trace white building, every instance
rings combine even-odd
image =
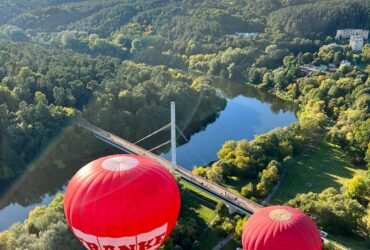
[[[351,63],[347,60],[342,60],[340,63],[340,65],[349,65],[350,67]]]
[[[247,37],[256,38],[259,34],[260,33],[254,32],[248,32],[244,33],[240,32],[238,32],[234,35],[236,36],[240,36]]]
[[[363,38],[363,39],[367,40],[369,36],[369,30],[353,29],[344,29],[342,30],[337,30],[336,39],[343,38],[349,38],[353,36],[358,36]]]
[[[364,45],[364,38],[361,36],[351,36],[350,41],[350,45],[353,51],[361,51]]]

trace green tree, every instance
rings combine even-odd
[[[207,172],[207,179],[208,179],[216,183],[218,183],[220,184],[224,182],[223,173],[223,168],[216,163],[214,163],[211,168]]]
[[[370,45],[368,44],[366,44],[363,48],[362,53],[362,57],[365,62],[370,62]]]
[[[50,205],[46,207],[41,207],[37,208],[30,213],[30,216],[24,224],[16,224],[8,230],[0,233],[0,248],[5,250],[20,249],[28,249],[32,250],[47,249],[65,249],[78,250],[83,249],[81,244],[70,231],[65,220],[63,208],[63,195],[57,195]]]
[[[222,147],[218,152],[217,155],[218,155],[218,159],[224,160],[228,160],[236,158],[235,157],[235,150],[237,146],[237,142],[233,141],[228,141],[224,143]]]
[[[72,47],[74,46],[76,41],[76,37],[74,33],[69,31],[65,31],[61,36],[61,42],[62,46],[67,47]]]
[[[368,118],[368,119],[364,121],[359,121],[358,124],[357,122],[353,128],[354,140],[361,150],[365,151],[367,148],[370,141],[370,118]]]
[[[248,219],[248,217],[243,217],[245,218],[242,218],[238,220],[237,220],[235,228],[235,236],[238,241],[240,240],[242,235],[244,226]]]
[[[255,189],[252,183],[251,182],[249,183],[243,187],[242,187],[241,191],[241,195],[247,198],[249,198],[253,197],[255,193]]]
[[[301,128],[305,131],[307,137],[311,137],[311,135],[316,135],[322,131],[328,123],[329,119],[324,110],[325,104],[323,101],[309,101],[305,106],[303,112],[299,113],[299,120]]]
[[[370,205],[367,209],[366,215],[362,218],[363,230],[362,229],[363,233],[363,236],[368,239],[370,238]]]
[[[370,176],[369,172],[366,176],[362,174],[356,175],[351,179],[347,181],[344,185],[344,193],[354,199],[363,200],[370,200]]]
[[[350,233],[357,234],[361,231],[362,224],[361,220],[365,214],[365,209],[358,201],[351,199],[351,198],[340,193],[333,188],[329,188],[318,194],[310,192],[306,194],[300,194],[288,202],[289,205],[296,207],[312,217],[320,227],[325,228],[325,230],[343,235]]]

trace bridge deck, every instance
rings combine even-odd
[[[190,171],[180,166],[179,166],[174,170],[171,163],[167,160],[132,143],[125,140],[106,131],[91,124],[86,121],[81,121],[77,125],[88,130],[96,136],[101,139],[113,145],[117,145],[124,150],[127,150],[135,154],[142,155],[156,161],[171,171],[174,171],[180,175],[182,179],[189,183],[194,185],[206,192],[216,197],[225,201],[239,211],[251,214],[262,208],[262,206],[243,197],[239,195],[233,193],[221,186],[201,177],[195,175]]]

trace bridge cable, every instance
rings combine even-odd
[[[172,140],[169,140],[165,142],[147,151],[151,152],[164,146],[172,142],[170,141]]]
[[[148,138],[168,128],[172,125],[170,123],[166,125],[150,134],[135,142],[134,143],[135,145],[140,142],[143,141]]]
[[[184,139],[186,142],[190,142],[189,141],[185,135],[183,133],[178,127],[177,125],[176,128],[179,133]]]
[[[189,145],[189,148],[195,153],[202,163],[204,165],[208,164],[207,163],[205,159],[200,155],[198,151],[193,148],[193,147]],[[188,144],[189,140],[187,138],[180,129],[176,126],[176,128],[179,133],[184,139]]]
[[[186,151],[188,151],[188,149],[183,152],[187,155],[188,162],[194,167],[194,166],[198,166],[198,164],[194,164],[194,162],[190,156],[189,158],[189,155],[190,155],[191,156],[191,154],[192,153]],[[178,127],[177,125],[176,128],[176,129],[186,142],[188,143],[189,141],[185,135],[183,133]],[[182,145],[178,145],[176,146],[180,146]],[[190,148],[191,148],[190,144],[189,147]],[[203,161],[202,158],[201,161]],[[188,156],[188,152],[189,154]]]
[[[185,158],[187,162],[187,163],[191,165],[191,168],[194,168],[192,167],[197,166],[192,159],[191,154],[188,152],[188,149],[185,149],[182,151],[185,156]],[[179,146],[178,143],[177,146]],[[188,155],[190,154],[190,156]]]

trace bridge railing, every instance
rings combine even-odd
[[[206,179],[202,177],[195,175],[190,171],[178,165],[176,169],[174,170],[171,162],[151,152],[136,145],[113,134],[91,124],[84,120],[81,120],[77,125],[88,130],[97,136],[103,139],[108,140],[121,147],[125,148],[134,153],[142,155],[152,159],[158,162],[165,167],[171,171],[174,171],[187,178],[192,180],[195,183],[207,190],[217,194],[217,195],[230,202],[246,208],[249,211],[254,212],[262,208],[262,206],[240,195],[234,193],[228,190],[222,186]]]
[[[192,174],[190,170],[185,169],[182,167],[178,166],[177,171],[191,179],[200,184],[206,189],[210,189],[214,191],[218,191],[217,193],[222,197],[227,200],[233,201],[233,202],[248,208],[251,212],[255,212],[260,209],[262,208],[262,206],[258,204],[228,190],[224,187],[216,183],[210,181],[202,177]]]

